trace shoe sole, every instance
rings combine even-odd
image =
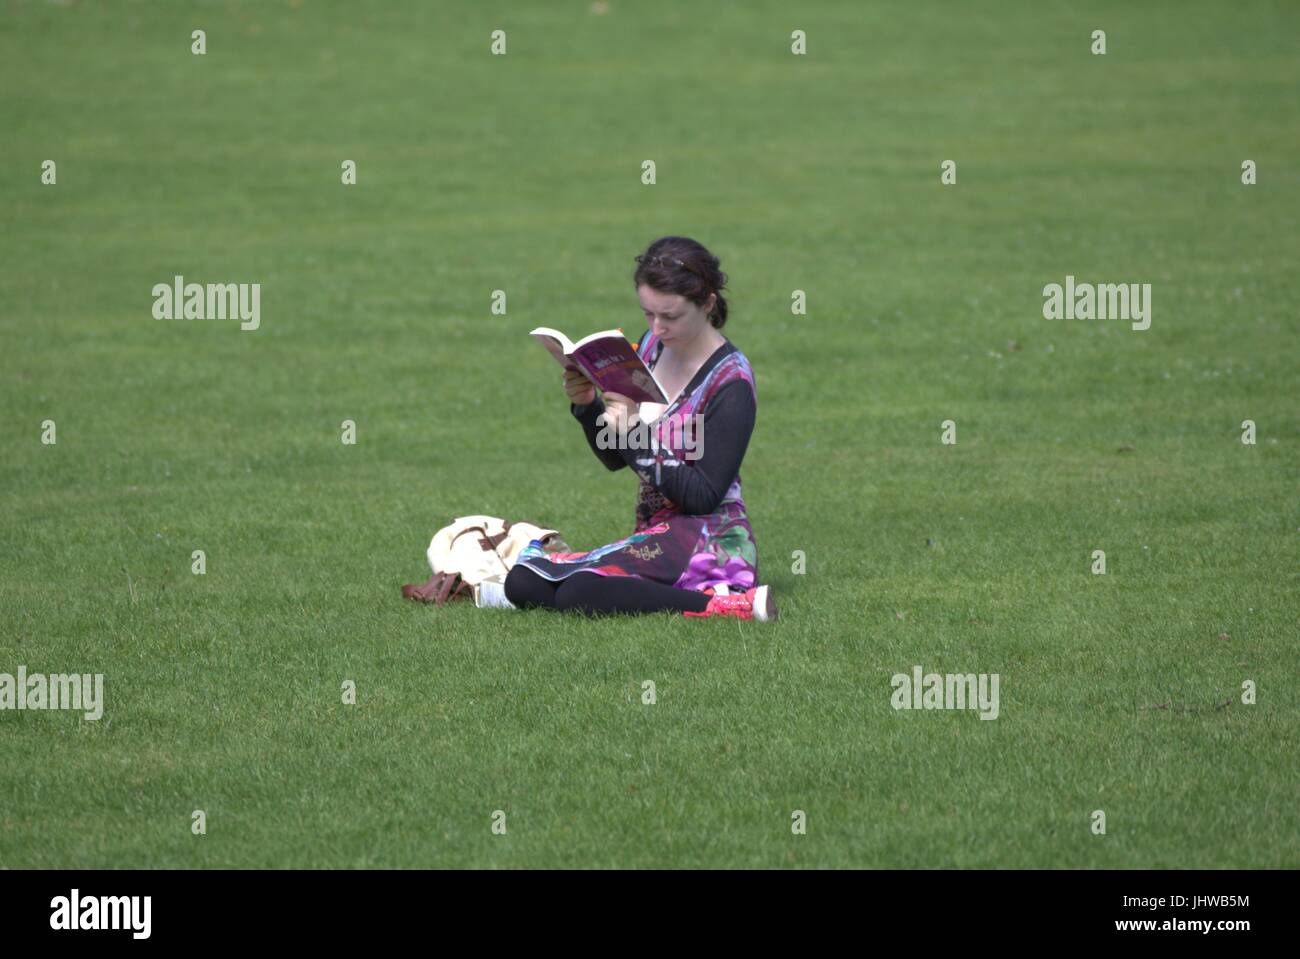
[[[754,595],[752,608],[754,620],[765,622],[776,620],[778,616],[778,611],[775,603],[772,598],[769,586],[764,585],[757,588]]]

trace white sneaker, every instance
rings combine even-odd
[[[518,609],[506,597],[503,583],[492,580],[484,580],[474,589],[475,605],[479,608],[495,608]]]

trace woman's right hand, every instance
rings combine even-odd
[[[565,369],[563,382],[566,392],[570,400],[574,405],[581,406],[589,405],[594,402],[596,392],[594,384],[579,370]]]

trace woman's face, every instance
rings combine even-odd
[[[711,327],[708,317],[708,312],[714,304],[715,298],[712,293],[702,308],[680,295],[661,292],[643,284],[638,287],[638,298],[649,328],[663,343],[680,348],[690,343]]]

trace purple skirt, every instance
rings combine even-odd
[[[725,500],[713,513],[705,516],[686,515],[670,507],[660,511],[628,537],[586,552],[547,553],[534,543],[522,550],[516,560],[548,580],[556,582],[582,570],[606,576],[633,576],[675,587],[702,591],[723,584],[741,591],[757,585],[757,549],[742,499]]]

